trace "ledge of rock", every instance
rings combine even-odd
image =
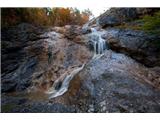
[[[158,36],[153,35],[149,35],[145,33],[142,31],[131,30],[123,29],[117,29],[114,28],[110,29],[106,29],[106,34],[103,35],[103,38],[105,38],[113,51],[114,49],[115,51],[124,53],[130,56],[140,62],[147,66],[152,67],[156,66],[160,66],[160,50],[159,43],[160,37]]]

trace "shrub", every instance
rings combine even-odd
[[[144,23],[141,27],[141,29],[149,33],[158,34],[160,34],[160,11],[157,12],[152,16],[147,15],[142,18],[142,20]]]
[[[152,15],[148,15],[142,16],[142,17],[135,20],[131,21],[127,23],[124,23],[120,25],[116,26],[116,27],[121,29],[125,29],[128,28],[126,29],[138,30],[142,30],[148,33],[149,34],[153,34],[160,35],[160,11],[156,12],[156,13]]]

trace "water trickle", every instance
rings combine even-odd
[[[85,64],[84,64],[80,67],[79,67],[68,73],[64,73],[60,78],[55,81],[53,85],[46,93],[50,95],[49,99],[57,97],[63,95],[68,89],[70,81],[72,80],[74,76],[78,73],[84,68]]]

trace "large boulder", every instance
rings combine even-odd
[[[155,35],[151,35],[147,34],[142,31],[131,30],[125,29],[117,29],[113,28],[111,29],[106,29],[106,33],[103,36],[104,39],[106,39],[111,49],[117,51],[117,52],[121,52],[126,54],[130,56],[140,62],[147,66],[153,67],[156,66],[160,66],[160,37]]]
[[[112,8],[110,9],[100,16],[99,15],[98,22],[102,27],[113,26],[119,25],[129,21],[133,20],[142,16],[143,15],[149,14],[153,14],[154,12],[158,10],[159,9],[147,8]]]

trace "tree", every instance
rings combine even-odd
[[[92,14],[90,10],[88,9],[85,10],[81,12],[76,8],[39,8],[2,8],[2,27],[5,27],[15,25],[24,22],[29,23],[40,26],[63,26],[68,24],[75,25],[81,25],[85,23],[89,20],[89,18]]]

